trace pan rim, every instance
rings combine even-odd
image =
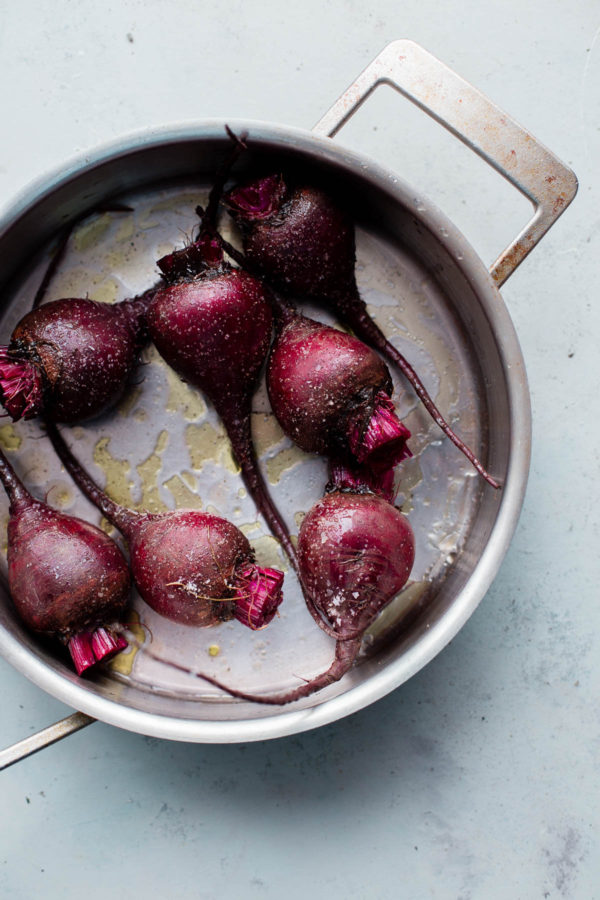
[[[426,227],[435,232],[473,288],[484,309],[497,343],[508,396],[510,423],[510,441],[507,476],[500,496],[498,513],[486,545],[465,586],[442,616],[397,660],[340,695],[300,710],[281,708],[271,717],[210,721],[145,712],[88,690],[83,681],[55,671],[0,625],[0,653],[33,683],[69,706],[112,725],[150,736],[197,743],[232,743],[270,739],[295,734],[334,722],[371,704],[405,682],[433,659],[461,629],[484,597],[500,567],[515,530],[525,494],[531,449],[531,411],[524,362],[514,326],[498,289],[483,262],[461,232],[428,197],[416,193],[400,176],[363,154],[304,129],[251,120],[211,119],[182,125],[137,132],[102,145],[91,152],[75,156],[62,167],[29,183],[0,214],[0,237],[33,206],[80,175],[121,156],[172,143],[222,139],[225,121],[236,131],[247,129],[260,140],[315,151],[332,163],[374,181],[397,202],[410,208]]]

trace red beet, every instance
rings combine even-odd
[[[56,639],[67,645],[78,674],[126,646],[128,642],[111,631],[127,606],[131,586],[128,566],[119,548],[104,532],[82,520],[59,513],[32,497],[17,477],[5,456],[0,450],[0,477],[10,500],[10,516],[8,528],[8,585],[16,610],[27,626],[37,633]]]
[[[55,422],[78,422],[97,416],[118,401],[124,391],[140,350],[146,340],[145,314],[153,294],[151,290],[137,298],[112,305],[85,299],[58,299],[36,308],[24,316],[13,331],[9,344],[0,348],[0,401],[13,420],[41,415]]]
[[[251,546],[241,531],[227,520],[195,510],[183,510],[158,514],[133,511],[117,504],[101,491],[75,459],[54,426],[48,423],[48,434],[63,463],[83,492],[124,535],[129,545],[131,571],[140,595],[159,614],[186,625],[203,626],[215,625],[234,617],[252,629],[261,628],[271,621],[282,599],[283,574],[277,570],[256,566]]]
[[[280,542],[293,565],[297,567],[296,552],[285,523],[273,503],[259,468],[251,436],[251,400],[270,345],[272,329],[272,314],[265,288],[258,279],[225,263],[217,239],[203,236],[193,244],[158,261],[168,283],[156,292],[146,317],[151,337],[162,356],[182,377],[204,392],[214,405],[225,426],[245,484],[268,525]]]
[[[405,443],[411,434],[397,418],[390,396],[393,388],[387,367],[376,353],[355,337],[297,314],[289,309],[281,308],[282,324],[270,354],[267,375],[267,385],[272,408],[285,433],[304,450],[363,464],[376,473],[390,470],[403,459],[411,455]]]
[[[355,235],[352,221],[325,192],[313,187],[289,187],[281,175],[272,175],[234,189],[225,196],[225,202],[242,230],[245,253],[248,259],[269,282],[284,292],[312,299],[330,309],[362,339],[400,369],[433,419],[491,486],[500,487],[472,452],[448,425],[413,368],[399,351],[388,340],[370,316],[358,290],[355,277]]]
[[[298,554],[300,573],[309,610],[322,629],[336,639],[335,659],[329,669],[291,691],[270,695],[251,694],[225,685],[208,675],[195,672],[182,665],[157,657],[161,662],[213,684],[235,697],[265,704],[282,705],[306,697],[339,680],[352,667],[360,648],[363,633],[407,582],[414,560],[415,546],[413,533],[409,522],[394,506],[363,488],[359,491],[340,490],[336,487],[313,507],[304,520],[299,533]]]

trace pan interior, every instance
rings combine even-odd
[[[278,618],[264,631],[252,632],[234,621],[209,630],[187,628],[160,618],[136,595],[130,618],[131,629],[158,654],[253,692],[285,690],[329,667],[334,643],[317,628],[306,610],[296,578],[261,521],[241,481],[222,427],[210,404],[169,370],[152,347],[148,349],[124,399],[110,415],[62,431],[79,459],[119,503],[153,511],[193,506],[229,518],[246,533],[261,564],[285,569],[285,600]],[[418,206],[402,206],[358,175],[339,174],[326,166],[308,167],[306,177],[324,182],[342,198],[352,197],[360,222],[357,232],[357,280],[373,317],[413,365],[439,407],[462,438],[501,480],[506,473],[510,438],[508,398],[499,352],[486,316],[461,267],[444,246],[444,237],[422,224]],[[53,214],[44,217],[30,210],[29,219],[4,235],[4,246],[14,248],[15,272],[3,294],[0,340],[6,344],[14,325],[29,308],[54,246],[47,232],[111,195],[132,210],[89,215],[75,230],[45,299],[87,296],[109,304],[142,291],[157,280],[155,260],[175,246],[182,246],[197,224],[195,205],[206,202],[209,180],[206,174],[192,177],[191,163],[179,163],[178,149],[166,170],[178,173],[176,179],[159,179],[151,157],[145,168],[143,152],[108,169],[104,180],[95,172],[96,194],[75,180],[42,201]],[[417,553],[411,581],[370,630],[360,665],[340,683],[298,704],[299,708],[315,706],[367,680],[381,666],[394,665],[455,602],[484,549],[498,512],[498,500],[459,452],[442,434],[404,383],[394,372],[396,407],[412,433],[412,458],[401,465],[398,475],[398,501],[416,531]],[[224,721],[277,715],[278,710],[232,700],[200,681],[153,661],[141,650],[129,650],[79,685],[87,692],[144,712],[185,719]],[[263,379],[253,403],[253,431],[266,480],[294,535],[312,504],[321,496],[328,474],[324,460],[301,453],[282,433],[270,410]],[[101,525],[120,542],[119,536],[79,492],[59,464],[37,421],[0,425],[0,442],[32,493],[58,509]],[[63,655],[26,634],[7,599],[0,611],[0,623],[35,656],[72,683],[77,681]],[[4,572],[8,503],[2,494],[0,511]],[[297,171],[300,165],[296,152],[287,150],[286,166]],[[322,309],[304,306],[310,315],[334,323]],[[217,153],[210,151],[204,162],[204,172],[213,170]],[[222,229],[230,240],[238,240],[225,216]]]

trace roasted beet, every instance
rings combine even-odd
[[[377,354],[355,337],[295,313],[283,307],[280,311],[281,324],[269,358],[267,376],[267,385],[272,408],[285,433],[304,450],[363,464],[375,472],[390,470],[403,459],[411,455],[406,443],[411,434],[397,417],[391,399],[392,383],[386,366]]]
[[[260,628],[272,621],[282,597],[283,574],[277,570],[259,567],[254,562],[254,554],[248,540],[238,528],[225,519],[195,510],[185,510],[156,514],[133,511],[114,502],[98,487],[75,459],[55,427],[49,424],[48,433],[54,447],[65,466],[84,493],[123,534],[129,545],[131,571],[140,595],[156,611],[167,618],[186,625],[211,626],[234,617],[252,629]]]
[[[44,636],[56,639],[67,645],[78,674],[126,646],[127,642],[111,630],[122,615],[128,602],[131,584],[128,566],[118,546],[101,530],[79,519],[59,513],[31,496],[17,477],[4,455],[0,450],[0,476],[10,501],[8,533],[8,585],[17,612],[30,629]]]
[[[35,308],[23,317],[14,330],[8,345],[0,348],[0,401],[13,420],[26,419],[39,415],[56,422],[74,423],[95,417],[117,402],[124,391],[140,350],[146,340],[145,314],[153,294],[151,290],[138,298],[114,304],[99,303],[88,299],[59,299]]]
[[[242,230],[245,253],[250,263],[275,287],[294,296],[310,298],[331,310],[362,339],[400,369],[433,419],[490,485],[496,488],[500,486],[446,422],[411,365],[386,337],[369,315],[366,306],[359,293],[355,276],[355,237],[353,221],[323,190],[308,186],[290,187],[281,175],[271,175],[234,189],[226,195],[225,202]]]
[[[260,371],[267,355],[272,333],[272,314],[264,286],[258,279],[225,263],[218,240],[203,236],[193,244],[160,260],[159,265],[168,283],[156,292],[146,317],[151,337],[162,356],[181,376],[205,393],[222,419],[247,488],[269,527],[281,543],[292,564],[296,567],[296,552],[285,523],[272,501],[257,462],[251,435],[251,403]]]
[[[316,622],[328,634],[336,639],[335,659],[329,669],[294,689],[283,693],[268,695],[253,694],[227,686],[208,675],[196,672],[171,660],[155,657],[170,666],[213,684],[235,697],[264,704],[282,705],[304,698],[337,681],[352,667],[360,648],[362,635],[385,607],[406,584],[414,561],[415,548],[414,537],[410,524],[400,511],[363,487],[358,490],[341,489],[334,483],[332,492],[323,497],[307,514],[300,529],[298,545],[299,568],[308,608]]]

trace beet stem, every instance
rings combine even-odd
[[[209,675],[195,671],[184,665],[157,655],[140,642],[126,628],[122,628],[122,633],[127,637],[128,641],[155,661],[163,664],[168,667],[208,683],[222,690],[234,698],[267,705],[284,705],[309,696],[326,687],[340,680],[352,667],[357,657],[361,644],[361,639],[342,641],[336,641],[335,659],[327,670],[314,678],[307,681],[297,688],[287,692],[270,695],[255,694],[239,690],[226,685],[219,680]]]
[[[10,503],[11,514],[14,514],[17,508],[23,508],[31,505],[34,501],[32,497],[16,474],[13,468],[1,449],[0,451],[0,478],[8,496]]]
[[[76,483],[92,503],[96,505],[105,517],[113,524],[129,539],[132,528],[141,515],[116,503],[105,494],[92,479],[75,458],[53,422],[46,421],[45,423],[48,435],[57,454]]]
[[[247,409],[241,408],[232,413],[231,409],[215,406],[225,426],[235,458],[241,469],[242,477],[251,496],[270,529],[281,544],[294,570],[299,571],[296,550],[291,540],[288,529],[280,514],[274,505],[267,486],[260,470],[251,435],[251,412],[249,402]]]
[[[113,204],[115,205],[102,206],[95,209],[90,212],[89,210],[72,221],[62,232],[57,245],[53,253],[49,264],[34,297],[31,308],[35,309],[41,304],[45,296],[50,283],[65,254],[69,240],[75,228],[90,215],[98,214],[106,212],[127,212],[132,211],[131,207],[121,204]]]
[[[234,146],[230,154],[217,170],[211,189],[206,209],[201,218],[200,232],[213,231],[223,191],[231,170],[239,157],[247,149],[246,140],[248,135],[245,131],[239,138],[226,124],[225,129],[230,139],[234,142]]]
[[[234,617],[240,622],[253,630],[260,630],[267,626],[274,617],[283,598],[282,593],[282,586],[285,575],[279,570],[257,566],[253,564],[244,569],[237,580],[236,587],[236,603],[234,613]]]
[[[365,303],[356,291],[348,300],[336,300],[335,306],[359,338],[369,344],[390,361],[397,366],[410,383],[427,411],[443,432],[465,456],[484,479],[495,489],[499,489],[501,485],[490,475],[466,444],[455,434],[438,409],[415,371],[398,349],[390,342],[369,315]]]

